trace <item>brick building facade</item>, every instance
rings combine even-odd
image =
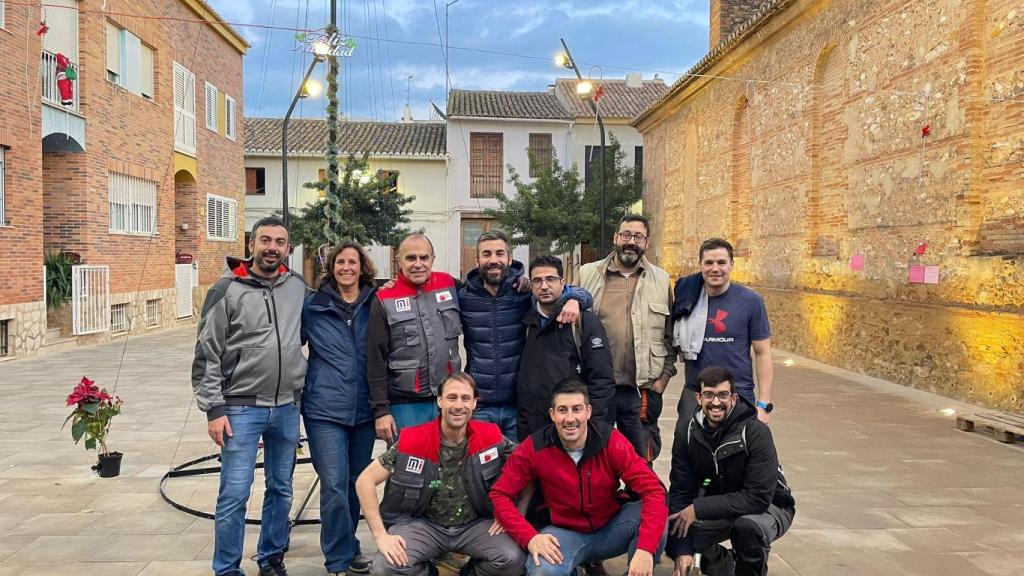
[[[204,289],[221,274],[224,254],[242,254],[244,181],[242,138],[242,58],[249,45],[201,0],[132,0],[113,9],[100,0],[56,0],[47,3],[45,18],[50,29],[42,40],[35,34],[40,18],[39,7],[7,6],[6,31],[0,30],[3,82],[0,100],[0,139],[8,147],[6,183],[7,225],[0,234],[17,237],[14,273],[0,278],[0,319],[6,309],[41,305],[43,251],[63,251],[77,254],[83,264],[109,267],[109,303],[113,326],[78,339],[91,342],[121,331],[135,331],[173,325],[189,318],[188,291],[195,293],[192,308],[199,307]],[[53,63],[59,50],[78,72],[73,103],[62,104],[53,79]],[[10,354],[19,355],[39,350],[43,343],[31,321],[16,321],[9,327],[16,342]],[[175,264],[178,253],[190,255],[197,266],[186,292]],[[61,323],[65,336],[72,336],[68,311],[49,314],[50,329]],[[218,209],[212,218],[207,207]]]
[[[700,240],[721,235],[737,245],[734,279],[757,288],[770,306],[774,345],[833,364],[974,403],[1015,410],[1024,407],[1024,67],[1024,15],[1017,0],[711,0],[711,52],[669,90],[668,94],[633,122],[644,135],[646,192],[643,205],[654,218],[654,256],[675,275],[695,271]]]

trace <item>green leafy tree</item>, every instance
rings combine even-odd
[[[527,148],[527,153],[535,173],[540,167],[539,176],[531,181],[525,181],[512,165],[508,165],[509,181],[517,189],[514,198],[501,193],[496,196],[500,208],[486,211],[497,220],[498,226],[508,234],[513,245],[533,245],[553,250],[558,253],[570,251],[583,242],[595,247],[600,245],[600,157],[596,155],[590,160],[591,172],[590,182],[584,182],[576,165],[569,168],[563,167],[553,152],[550,166],[537,166],[538,159]],[[634,168],[624,165],[625,154],[618,140],[613,134],[605,148],[606,210],[606,244],[611,245],[610,235],[617,229],[619,219],[630,210],[642,197],[643,185],[636,176]]]
[[[597,218],[586,209],[581,178],[576,167],[564,168],[553,152],[550,167],[543,167],[538,177],[530,181],[525,181],[512,165],[508,165],[509,181],[516,189],[516,194],[512,198],[500,191],[496,196],[500,208],[487,210],[488,214],[494,217],[499,227],[507,233],[513,245],[529,245],[541,246],[545,250],[552,248],[558,253],[572,250],[581,241],[586,230],[597,222]],[[537,168],[537,160],[528,149],[529,161]]]
[[[360,158],[350,155],[340,173],[336,196],[331,196],[327,180],[309,183],[304,186],[322,193],[322,197],[302,208],[299,214],[291,219],[290,235],[293,244],[302,245],[309,254],[322,245],[335,245],[349,238],[365,245],[372,243],[394,247],[412,230],[407,226],[411,209],[407,206],[415,197],[398,194],[394,177],[380,178],[369,170],[367,155]]]
[[[604,239],[607,246],[611,246],[611,236],[615,231],[622,216],[632,211],[633,206],[642,199],[643,185],[634,168],[624,165],[625,154],[618,139],[612,134],[604,150],[606,191],[605,195],[605,232],[608,237]],[[595,154],[593,159],[584,159],[584,162],[590,161],[591,171],[591,180],[585,183],[584,201],[585,210],[594,216],[593,223],[582,232],[582,241],[593,247],[600,246],[600,156]]]

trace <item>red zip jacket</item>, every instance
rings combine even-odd
[[[577,466],[564,449],[552,424],[534,433],[512,452],[490,494],[495,517],[524,550],[537,532],[518,511],[514,501],[523,489],[537,479],[549,508],[553,525],[581,533],[592,533],[604,527],[620,510],[625,497],[620,490],[620,479],[631,490],[641,496],[641,524],[637,547],[654,554],[666,527],[668,511],[664,486],[621,433],[603,424],[591,421],[588,425],[588,433],[583,456]]]

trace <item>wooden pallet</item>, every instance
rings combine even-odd
[[[976,426],[990,428],[998,441],[1005,443],[1014,443],[1018,436],[1024,436],[1024,414],[993,411],[986,411],[973,414],[958,414],[956,420],[956,428],[963,431],[973,431]]]

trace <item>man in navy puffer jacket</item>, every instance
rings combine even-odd
[[[524,336],[522,317],[531,307],[532,295],[529,290],[521,292],[516,288],[525,271],[523,264],[512,260],[507,236],[502,231],[492,230],[481,235],[477,242],[477,258],[478,268],[469,272],[458,293],[467,359],[466,370],[476,381],[479,391],[478,407],[473,418],[497,424],[508,439],[517,439],[516,387]],[[571,323],[577,319],[581,310],[589,309],[593,303],[590,294],[581,288],[570,287],[563,298],[572,300],[563,307],[563,312],[558,318],[559,323]]]

